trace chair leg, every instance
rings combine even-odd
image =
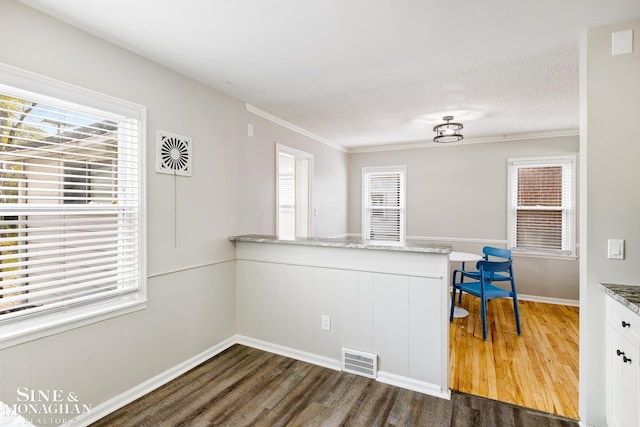
[[[522,336],[520,319],[518,304],[517,296],[514,294],[513,300],[514,306],[514,311],[517,329],[517,334]]]
[[[487,334],[486,313],[486,300],[481,300],[480,302],[481,306],[481,315],[483,334],[483,340],[487,340]]]
[[[450,322],[454,321],[453,320],[454,311],[455,305],[456,287],[454,286],[453,285],[452,292],[452,298],[450,308]],[[460,294],[462,294],[462,291],[460,291]]]

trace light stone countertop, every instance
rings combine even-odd
[[[634,312],[640,315],[640,286],[612,284],[602,283],[601,285],[604,287],[607,294]]]
[[[442,254],[450,254],[452,250],[451,246],[446,244],[423,240],[418,240],[408,239],[402,244],[385,244],[373,243],[356,238],[320,238],[316,237],[306,238],[299,237],[294,239],[281,238],[271,235],[247,234],[248,235],[230,236],[229,241],[236,242],[271,243],[280,244],[310,246],[348,248],[393,251],[412,252]]]

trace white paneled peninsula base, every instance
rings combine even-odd
[[[411,240],[402,246],[376,246],[350,239],[321,239],[317,238],[282,240],[272,236],[244,235],[229,238],[236,244],[237,272],[236,310],[238,341],[251,346],[335,369],[341,369],[342,347],[378,355],[377,380],[440,397],[449,398],[448,378],[449,306],[449,246]]]

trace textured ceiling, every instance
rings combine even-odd
[[[286,0],[20,0],[26,4],[220,90],[336,144],[350,148],[378,145],[418,143],[432,140],[432,127],[447,113],[464,123],[465,141],[535,133],[567,134],[579,127],[579,40],[585,29],[640,16],[640,0]]]

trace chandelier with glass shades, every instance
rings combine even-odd
[[[437,134],[433,139],[434,142],[439,143],[445,143],[456,142],[462,140],[463,136],[460,132],[463,127],[462,123],[455,123],[450,121],[455,118],[452,116],[444,116],[443,119],[446,122],[437,125],[433,127],[433,131]]]

